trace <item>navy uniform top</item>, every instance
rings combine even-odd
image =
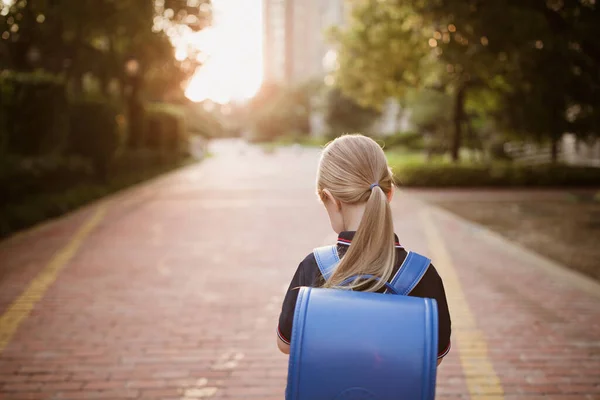
[[[294,313],[297,297],[299,292],[298,288],[304,286],[316,287],[321,286],[324,281],[313,253],[310,253],[299,265],[290,284],[284,300],[279,320],[278,333],[279,338],[286,343],[290,344]],[[444,357],[450,349],[451,322],[444,288],[442,280],[432,264],[414,289],[410,292],[409,296],[428,298],[432,298],[437,301],[439,322],[438,349],[438,358]],[[343,257],[356,232],[348,231],[340,233],[337,244],[339,256]],[[402,264],[408,253],[399,243],[396,235],[396,248],[397,256],[393,277]]]

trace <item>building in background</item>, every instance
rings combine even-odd
[[[286,80],[285,73],[285,32],[286,20],[285,16],[286,4],[286,0],[263,0],[263,17],[264,27],[263,38],[264,42],[263,49],[263,54],[264,58],[263,63],[264,72],[263,76],[263,80],[270,83],[275,82],[283,82]]]
[[[327,29],[333,26],[344,26],[347,22],[351,11],[347,0],[263,0],[264,14],[264,83],[294,86],[317,81],[331,85],[331,74],[336,64],[336,48],[327,41],[326,34]],[[408,117],[400,108],[396,101],[390,100],[384,107],[383,114],[373,126],[373,132],[386,135],[409,128]],[[318,136],[325,134],[328,129],[325,123],[322,110],[325,99],[322,95],[312,98],[310,118],[311,134]]]
[[[264,41],[264,75],[263,80],[268,83],[286,83],[289,79],[289,69],[288,45],[287,41],[289,36],[290,22],[288,16],[288,6],[289,0],[263,0]]]
[[[325,61],[326,56],[332,48],[327,42],[325,34],[326,30],[333,26],[339,26],[344,24],[344,0],[293,0],[293,8],[294,24],[292,30],[292,83],[300,83],[313,80],[323,80],[326,74]]]
[[[270,83],[277,83],[287,85],[295,85],[314,80],[323,80],[326,74],[324,62],[326,55],[333,49],[326,42],[325,31],[331,26],[344,24],[346,12],[344,0],[263,0],[264,16],[264,81]]]

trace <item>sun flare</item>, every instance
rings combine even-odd
[[[175,43],[175,51],[178,58],[185,57],[187,53],[187,45],[191,44],[202,51],[201,57],[204,65],[198,69],[187,85],[185,93],[190,100],[197,102],[208,99],[221,104],[227,103],[233,100],[242,100],[250,98],[256,93],[262,83],[262,7],[261,0],[214,0],[213,4],[214,14],[214,21],[213,26],[197,33],[190,33],[179,45]]]

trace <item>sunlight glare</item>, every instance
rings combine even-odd
[[[182,47],[177,47],[175,53],[175,57],[178,61],[182,61],[186,59],[187,57],[187,49]]]
[[[186,40],[202,52],[197,59],[205,60],[205,64],[198,69],[187,85],[186,96],[193,101],[198,102],[208,99],[221,104],[227,103],[233,100],[243,100],[251,98],[260,87],[262,80],[262,7],[261,0],[213,0],[214,20],[213,26],[202,31],[186,35]],[[187,47],[176,47],[178,51]]]

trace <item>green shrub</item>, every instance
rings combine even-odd
[[[8,204],[4,206],[0,205],[0,238],[18,230],[26,228],[44,220],[57,217],[86,203],[108,193],[104,187],[98,184],[87,184],[70,188],[62,192],[50,193],[40,193],[30,196],[18,203]]]
[[[114,160],[112,164],[110,173],[113,177],[125,174],[129,171],[143,172],[157,168],[164,164],[165,158],[163,154],[159,151],[148,149],[141,149],[137,150],[128,150],[118,155]]]
[[[324,147],[331,141],[328,137],[324,136],[298,135],[292,135],[290,136],[285,136],[277,140],[275,144],[280,145],[289,145],[298,144],[307,147]]]
[[[107,178],[109,167],[119,149],[124,142],[124,130],[119,125],[120,109],[117,105],[105,100],[79,100],[71,104],[69,115],[70,128],[68,144],[68,151],[73,154],[79,155],[90,159],[98,176],[103,179]]]
[[[184,108],[187,129],[190,134],[199,135],[206,138],[213,138],[239,136],[240,135],[233,132],[228,132],[227,129],[215,114],[205,111],[199,104],[189,104],[184,106]]]
[[[493,180],[486,166],[462,166],[458,165],[454,166],[443,164],[407,164],[399,167],[392,166],[397,183],[402,186],[433,187],[472,186],[485,186],[491,184]]]
[[[425,146],[424,138],[422,134],[418,132],[400,132],[393,135],[383,138],[386,150],[390,149],[399,148],[403,148],[411,150],[423,150]]]
[[[258,96],[254,99],[253,104],[250,109],[250,118],[252,130],[252,136],[250,139],[255,142],[264,142],[276,140],[283,136],[292,135],[310,131],[310,123],[309,116],[310,107],[311,87],[302,87],[283,89],[276,89],[267,96],[262,98]]]
[[[60,192],[72,187],[92,180],[92,167],[88,161],[79,157],[47,156],[43,158],[27,158],[5,157],[0,164],[0,187],[2,187],[2,203],[18,202],[27,197],[41,193],[51,193]]]
[[[183,165],[181,159],[165,164],[163,155],[157,152],[146,150],[124,152],[117,157],[111,166],[111,175],[109,181],[101,183],[90,178],[92,170],[90,166],[83,168],[86,164],[80,159],[71,158],[60,162],[64,171],[69,164],[72,175],[67,180],[64,174],[58,179],[49,179],[49,175],[22,174],[21,178],[27,179],[30,184],[45,183],[41,186],[23,186],[18,198],[8,198],[3,195],[0,204],[0,237],[5,236],[20,229],[26,228],[45,219],[56,217],[103,196],[157,175],[178,166]],[[0,184],[4,189],[6,181],[1,180],[6,176],[7,169],[5,161],[0,167]],[[82,171],[88,171],[82,176],[78,176]],[[53,182],[60,186],[51,188]],[[13,180],[11,187],[16,187]]]
[[[64,145],[67,132],[67,103],[66,88],[64,82],[61,78],[47,74],[35,73],[16,73],[4,71],[0,75],[0,150],[5,153],[16,154],[27,156],[42,156],[58,152]]]
[[[160,150],[168,153],[177,154],[187,153],[188,149],[188,139],[186,133],[185,114],[183,110],[176,106],[164,104],[151,104],[146,109],[146,146],[151,149]]]
[[[127,111],[127,118],[126,116],[127,124],[127,148],[132,149],[139,149],[143,147],[145,143],[146,131],[146,113],[144,105],[141,99],[137,98],[128,101],[126,109]]]
[[[363,106],[359,104],[353,99],[345,95],[338,89],[332,89],[327,92],[326,101],[325,120],[331,134],[338,136],[344,133],[364,132],[369,130],[373,125],[381,113],[375,109]]]
[[[408,161],[402,161],[400,156],[394,156],[390,162],[397,182],[400,186],[411,187],[563,187],[568,186],[573,187],[600,186],[600,168],[578,167],[563,165],[544,165],[528,166],[509,163],[479,164],[455,164],[439,160],[426,161],[412,158]]]
[[[254,116],[253,121],[253,132],[252,141],[257,142],[262,142],[271,141],[284,136],[290,135],[294,129],[292,118],[287,110],[282,106],[276,103],[272,103],[267,105]]]

